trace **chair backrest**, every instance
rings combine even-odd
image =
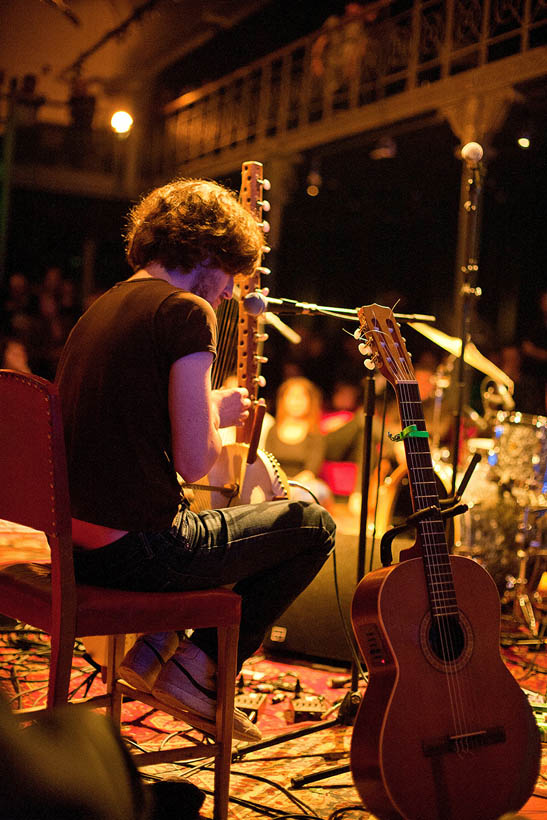
[[[56,385],[38,376],[0,369],[0,518],[30,527],[65,541],[71,538],[71,520],[65,449],[59,393]]]

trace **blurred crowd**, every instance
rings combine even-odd
[[[8,277],[0,303],[0,350],[2,367],[29,372],[53,381],[61,351],[71,329],[81,314],[83,307],[77,288],[73,280],[64,277],[60,266],[49,266],[38,283],[34,283],[23,273],[15,272]]]
[[[309,498],[310,492],[328,507],[339,497],[349,497],[360,489],[363,457],[363,404],[366,369],[353,332],[356,326],[342,327],[340,323],[299,317],[292,325],[300,340],[297,344],[270,332],[266,388],[263,394],[269,408],[260,445],[275,456],[293,484],[293,492]],[[74,281],[64,276],[60,266],[48,266],[39,282],[30,281],[23,272],[9,275],[0,302],[0,367],[36,374],[53,381],[62,348],[72,328],[92,299],[84,299]],[[501,395],[484,375],[472,370],[472,383],[465,399],[462,423],[464,438],[491,434],[485,430],[485,400],[495,409],[531,414],[546,415],[547,345],[547,290],[538,294],[537,309],[520,343],[501,347],[490,346],[482,326],[474,336],[481,350],[516,383],[513,398]],[[454,437],[454,422],[458,401],[458,359],[430,343],[414,349],[414,372],[418,383],[433,452],[449,451]],[[404,448],[391,443],[386,432],[397,433],[401,426],[394,392],[378,372],[373,381],[376,398],[370,457],[371,469],[383,477],[404,463]]]

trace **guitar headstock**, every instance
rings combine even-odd
[[[401,335],[399,326],[391,309],[377,304],[372,304],[358,309],[358,315],[360,326],[354,337],[360,342],[359,350],[365,357],[365,366],[371,369],[377,367],[390,383],[394,386],[401,382],[416,381],[411,361],[410,355],[407,351],[404,339]]]

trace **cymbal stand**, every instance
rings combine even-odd
[[[518,548],[517,555],[519,559],[519,570],[512,589],[505,593],[502,602],[506,602],[513,598],[512,617],[516,623],[525,623],[532,638],[512,638],[510,643],[538,645],[542,643],[544,636],[545,626],[541,629],[537,619],[533,601],[533,592],[530,587],[529,566],[531,558],[543,557],[547,556],[547,551],[541,549],[542,544],[538,534],[537,521],[547,510],[543,508],[535,508],[525,507],[516,538],[516,544]],[[506,641],[511,640],[507,636]]]
[[[441,444],[441,421],[442,407],[445,391],[449,386],[455,358],[454,356],[450,356],[447,362],[438,366],[433,376],[434,390],[434,402],[433,409],[431,450],[434,457],[438,456]]]

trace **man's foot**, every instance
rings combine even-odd
[[[141,636],[127,653],[118,668],[118,676],[135,688],[142,691],[151,692],[158,676],[165,664],[174,653],[179,645],[179,637],[176,632],[160,632]]]
[[[210,722],[214,727],[216,711],[216,665],[202,650],[188,641],[184,641],[165,665],[157,679],[152,692],[153,696],[166,705],[189,711],[188,722],[191,726],[192,713]],[[234,712],[234,724],[233,735],[236,739],[248,741],[259,741],[262,737],[261,732],[256,725],[252,723],[244,713],[236,708]]]

